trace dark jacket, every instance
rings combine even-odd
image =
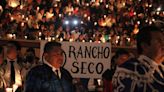
[[[72,83],[72,77],[68,71],[66,69],[62,68],[60,69],[61,73],[61,79],[58,79],[54,72],[53,73],[52,68],[45,64],[41,65],[35,67],[31,69],[27,75],[25,83],[25,92],[74,92],[74,87]]]
[[[131,59],[125,62],[125,63],[118,67],[117,68],[112,80],[113,86],[113,92],[163,92],[164,90],[164,80],[163,75],[164,77],[164,71],[161,67],[161,65],[159,65],[155,66],[151,64],[147,61],[142,62],[137,59]],[[164,67],[163,64],[162,67]]]

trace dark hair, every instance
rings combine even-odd
[[[47,42],[44,47],[44,53],[50,52],[54,47],[61,47],[61,43],[53,41],[51,42]]]
[[[8,41],[7,45],[5,46],[12,46],[16,47],[16,50],[21,50],[21,48],[20,44],[16,41]]]
[[[115,58],[117,58],[121,55],[125,55],[123,54],[129,55],[129,53],[126,49],[120,48],[115,52]]]
[[[161,32],[161,29],[158,27],[154,25],[147,25],[149,26],[145,26],[138,31],[140,32],[138,32],[136,40],[137,40],[137,48],[138,54],[142,54],[143,50],[141,46],[142,43],[147,43],[145,44],[150,45],[150,43],[152,39],[151,32],[158,32],[156,31],[160,32],[159,31]]]
[[[32,52],[35,56],[35,52],[34,48],[31,47],[27,49],[26,52]]]
[[[2,46],[0,46],[0,54],[3,53],[3,49],[4,50]]]

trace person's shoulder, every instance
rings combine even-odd
[[[45,64],[41,64],[39,65],[38,65],[32,68],[30,71],[36,71],[47,70],[52,69]]]
[[[145,74],[148,70],[146,66],[145,66],[141,63],[140,62],[137,58],[132,58],[130,59],[123,64],[118,67],[129,70],[134,72],[138,74]]]
[[[132,58],[126,61],[126,62],[119,66],[119,67],[128,69],[129,70],[134,70],[134,68],[138,63],[139,65],[139,60],[138,62],[137,58]]]

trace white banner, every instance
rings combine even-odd
[[[66,69],[70,72],[73,77],[86,78],[101,78],[102,74],[105,70],[109,68],[110,70],[111,53],[111,44],[109,43],[99,43],[81,42],[60,42],[62,43],[62,47],[65,53],[64,58],[64,64],[63,64]],[[45,42],[42,42],[41,45],[41,50],[42,48],[41,54],[43,51],[43,49]]]

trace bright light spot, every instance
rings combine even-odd
[[[70,23],[68,22],[70,21],[66,20],[65,19],[64,24],[68,25]]]
[[[161,7],[159,7],[158,6],[157,11],[161,11]]]
[[[74,25],[77,25],[78,23],[78,21],[74,19],[73,22]]]

